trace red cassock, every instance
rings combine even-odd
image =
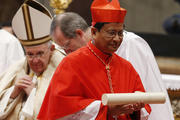
[[[91,103],[96,100],[101,100],[102,93],[111,93],[109,85],[109,81],[107,76],[107,72],[104,64],[89,50],[88,46],[106,63],[111,59],[110,66],[110,72],[112,80],[112,86],[115,93],[132,93],[136,91],[144,91],[144,89],[139,76],[131,64],[127,61],[113,53],[112,56],[107,55],[98,50],[90,41],[87,46],[80,49],[72,53],[65,57],[58,67],[52,79],[43,102],[41,109],[38,116],[38,119],[43,120],[53,120],[72,114],[81,110],[87,107]],[[100,110],[96,119],[97,120],[113,120],[111,117],[107,118],[107,106],[102,106],[101,104]],[[122,120],[132,120],[128,115],[124,115]],[[146,110],[150,113],[151,109],[149,105],[145,105]]]

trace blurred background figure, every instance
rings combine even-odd
[[[1,52],[0,57],[0,74],[6,70],[7,68],[18,60],[24,57],[24,52],[22,47],[20,43],[17,38],[13,35],[12,27],[11,26],[11,22],[5,22],[0,25],[1,29],[0,30],[0,54]]]
[[[165,20],[163,26],[167,33],[170,34],[180,34],[180,14],[176,14],[172,16]]]
[[[180,4],[180,0],[174,0],[177,2]]]

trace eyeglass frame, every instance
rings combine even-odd
[[[59,45],[59,48],[65,50],[68,48],[71,43],[71,40],[69,39],[65,41],[67,42],[63,44],[65,45]]]
[[[36,55],[28,55],[26,52],[26,57],[30,58],[28,59],[41,58],[43,57],[49,52],[50,48],[48,46],[48,50],[47,48],[45,52],[43,50],[44,53],[39,54],[41,53],[38,54],[38,51]],[[39,52],[40,52],[40,51],[39,50]]]
[[[123,38],[123,34],[124,30],[120,31],[111,30],[107,30],[107,31],[102,29],[101,31],[105,33],[107,38],[112,39],[115,37],[116,37],[117,33],[118,35],[118,36],[121,40]]]

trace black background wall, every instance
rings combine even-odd
[[[159,34],[141,33],[135,33],[137,34],[146,40],[147,42],[150,46],[152,50],[156,57],[157,56],[161,56],[176,57],[180,57],[180,35],[163,35]]]

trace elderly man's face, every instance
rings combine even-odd
[[[55,43],[57,43],[66,53],[67,54],[68,54],[80,48],[85,45],[86,45],[85,41],[83,39],[83,35],[81,34],[84,34],[82,30],[80,30],[79,35],[77,32],[77,36],[75,38],[71,38],[71,39],[65,36],[64,35],[60,29],[58,26],[52,35],[52,37]]]
[[[104,24],[104,25],[99,32],[96,28],[92,28],[92,32],[93,40],[96,42],[94,43],[97,48],[103,52],[109,54],[111,54],[116,51],[119,47],[122,41],[123,37],[123,23],[107,23],[109,24]]]
[[[39,75],[44,72],[47,67],[50,60],[50,58],[52,54],[52,50],[51,47],[53,47],[48,44],[50,43],[46,43],[44,44],[43,44],[35,46],[26,46],[24,47],[25,49],[26,54],[28,63],[30,67],[35,73]]]

